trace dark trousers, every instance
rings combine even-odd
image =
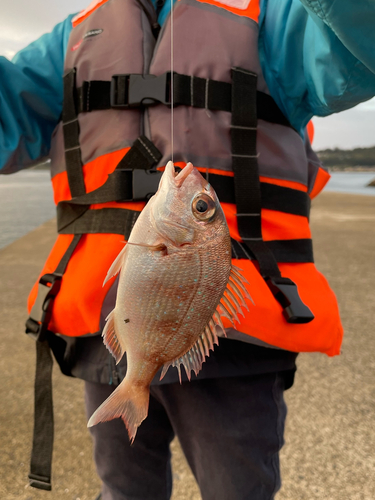
[[[98,425],[90,429],[94,443],[94,456],[98,473],[103,483],[102,500],[167,500],[171,497],[172,479],[169,444],[176,435],[198,483],[203,500],[272,500],[280,487],[279,451],[282,447],[286,410],[283,394],[285,387],[284,372],[248,376],[206,379],[181,384],[152,385],[148,418],[139,427],[134,444],[130,447],[126,428],[120,419]],[[88,418],[113,390],[113,386],[86,382],[86,407]]]

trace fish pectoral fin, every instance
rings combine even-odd
[[[103,283],[103,286],[113,277],[120,272],[122,266],[124,261],[127,249],[127,245],[125,245],[125,246],[117,256],[108,271],[105,279]]]
[[[246,297],[248,299],[255,305],[253,300],[245,286],[245,284],[250,284],[247,280],[241,273],[241,269],[236,266],[232,265],[228,285],[235,289],[238,296]]]
[[[101,405],[93,414],[86,426],[91,427],[101,422],[109,421],[118,418],[122,418],[128,431],[130,442],[133,443],[138,427],[147,416],[149,403],[149,392],[148,387],[133,384],[125,378],[115,390]]]
[[[245,283],[249,283],[241,274],[236,266],[232,266],[228,282],[221,299],[213,316],[213,322],[225,332],[220,316],[223,316],[230,320],[234,327],[236,322],[240,322],[237,313],[244,315],[242,308],[249,310],[248,306],[246,303],[245,298],[249,299],[254,304],[252,299],[245,286]]]
[[[103,341],[107,348],[111,353],[116,360],[116,363],[119,363],[125,351],[121,346],[115,332],[114,317],[114,309],[106,319],[106,323],[102,333]]]

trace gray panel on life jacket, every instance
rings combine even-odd
[[[257,56],[258,26],[253,20],[242,18],[240,23],[237,17],[223,9],[189,0],[188,2],[182,0],[176,4],[174,11],[174,72],[222,81],[231,82],[231,67],[236,66],[256,72],[259,76],[259,83],[265,91],[265,86]],[[223,111],[211,111],[181,106],[174,109],[174,161],[194,161],[197,166],[205,166],[227,170],[231,170],[231,157],[230,128],[231,114]],[[151,134],[150,138],[164,155],[159,165],[164,165],[171,157],[171,114],[169,109],[162,106],[148,109],[148,120]],[[158,75],[170,70],[171,38],[170,18],[166,24],[159,41],[150,68],[150,73]],[[242,47],[249,47],[246,51]]]
[[[84,80],[110,80],[114,73],[146,73],[151,60],[150,73],[158,75],[170,70],[170,21],[166,22],[153,52],[155,41],[151,31],[150,19],[156,22],[156,16],[148,0],[142,0],[147,9],[147,15],[136,0],[109,0],[73,30],[70,38],[66,64],[66,68],[77,66],[77,86]],[[238,16],[221,8],[193,0],[179,0],[174,9],[174,70],[183,74],[231,82],[231,67],[236,66],[256,72],[258,76],[258,90],[269,93],[261,71],[258,55],[258,26],[252,19]],[[81,114],[79,118],[81,130],[80,136],[83,164],[101,155],[127,147],[143,132],[142,128],[164,155],[159,165],[164,165],[171,157],[171,110],[162,104],[149,109],[145,114],[145,124],[141,122],[139,110],[107,110]],[[174,109],[174,161],[191,161],[197,166],[231,171],[230,113],[181,106]],[[260,175],[299,182],[308,185],[308,164],[304,142],[292,129],[260,120],[257,143]],[[53,139],[51,151],[53,175],[65,170],[61,125],[59,125]],[[104,30],[97,36],[84,39],[89,30]]]
[[[307,186],[308,181],[307,162],[305,146],[299,134],[292,129],[281,125],[259,120],[258,125],[257,139],[258,163],[260,175],[277,179],[292,181],[301,183]]]
[[[77,68],[77,87],[81,86],[83,81],[98,80],[110,81],[112,76],[116,74],[136,73],[141,74],[149,67],[155,43],[148,17],[152,15],[156,23],[156,14],[147,1],[143,0],[148,9],[148,16],[138,1],[134,0],[110,0],[104,4],[73,29],[69,41],[65,64],[65,69]],[[79,114],[82,160],[84,164],[104,154],[130,146],[135,139],[141,134],[141,113],[137,110],[125,111],[112,109]],[[52,167],[52,176],[65,170],[62,139],[60,130],[58,130],[51,149]],[[96,36],[86,36],[93,30],[102,31]]]
[[[308,162],[308,193],[311,193],[315,184],[316,179],[318,172],[320,168],[324,169],[324,168],[316,153],[312,149],[310,140],[308,135],[306,132],[305,142],[305,146]]]
[[[224,9],[194,0],[180,0],[174,10],[174,70],[179,73],[228,82],[231,82],[231,68],[236,66],[258,73],[258,90],[269,94],[262,72],[258,55],[258,26],[252,19],[238,16]],[[231,113],[206,110],[181,106],[174,109],[174,148],[173,157],[175,161],[191,161],[197,166],[219,169],[231,171],[231,144],[230,133]],[[307,162],[305,148],[301,137],[292,129],[259,120],[258,145],[260,175],[273,177],[307,184]],[[171,143],[171,115],[169,110],[162,106],[148,109],[146,132],[156,145],[163,153],[163,157],[159,165],[164,165],[172,158]],[[158,42],[150,69],[151,73],[159,75],[170,69],[170,44],[171,28],[169,19]]]

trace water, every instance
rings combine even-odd
[[[55,216],[55,209],[49,171],[43,170],[29,170],[10,175],[0,175],[0,248],[4,247]]]
[[[45,170],[30,170],[7,176],[0,175],[0,248],[4,247],[55,216],[55,210],[49,172]],[[328,191],[375,196],[375,187],[365,187],[369,182],[375,178],[375,172],[332,172],[332,177],[324,191]]]
[[[367,187],[368,183],[375,179],[375,171],[373,172],[331,172],[331,178],[324,190],[328,191],[346,193],[352,194],[369,195],[375,196],[375,187]]]

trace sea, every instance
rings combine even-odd
[[[55,207],[53,201],[53,195],[50,180],[49,170],[36,170],[32,169],[9,175],[0,175],[0,248],[4,247],[21,237],[55,216]],[[331,172],[332,176],[324,191],[328,191],[364,195],[375,196],[375,187],[367,187],[368,183],[375,179],[375,171],[373,172]]]

